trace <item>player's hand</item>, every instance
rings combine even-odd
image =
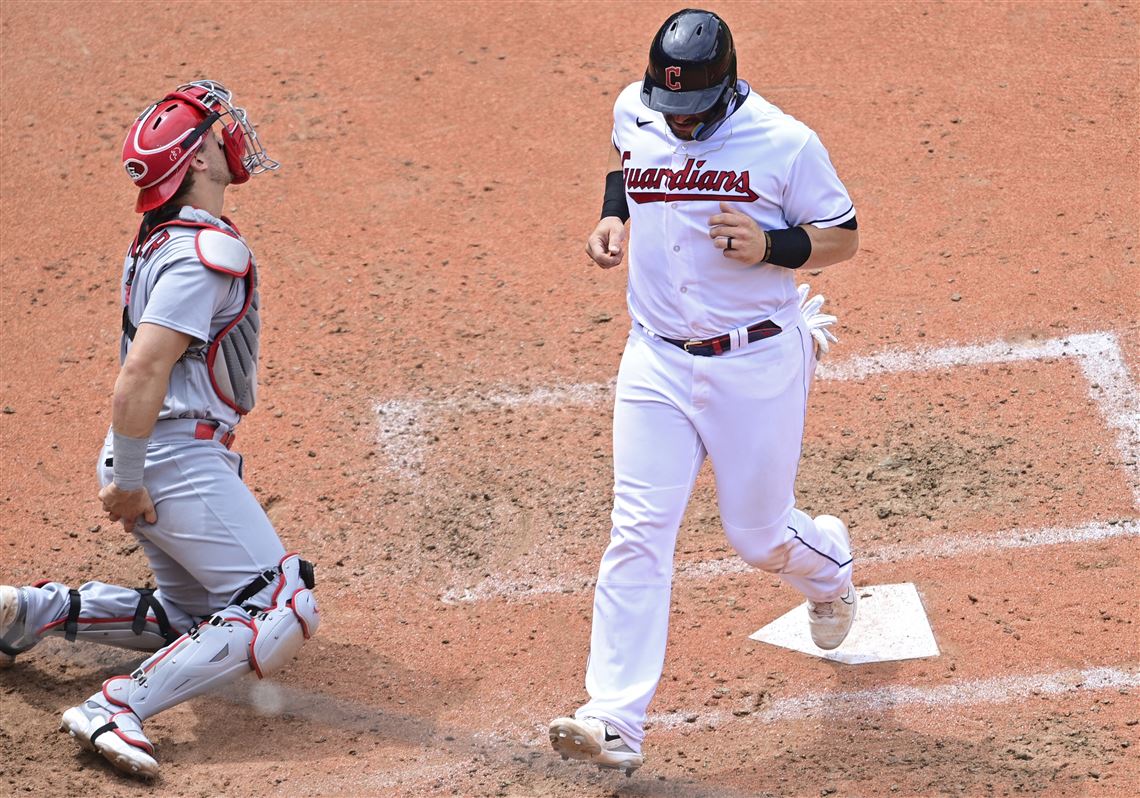
[[[829,351],[830,343],[838,343],[837,337],[831,332],[830,328],[837,320],[836,316],[819,312],[825,300],[824,295],[817,295],[809,299],[810,286],[806,284],[801,284],[798,289],[800,299],[799,306],[814,342],[816,359],[821,360]]]
[[[765,253],[765,237],[758,224],[749,216],[732,208],[727,202],[720,202],[721,213],[712,216],[709,220],[709,234],[716,248],[721,249],[724,256],[748,265],[755,265],[760,263]]]
[[[625,224],[621,219],[615,216],[609,216],[601,219],[588,239],[586,246],[586,252],[593,261],[603,268],[611,268],[620,264],[624,256]]]
[[[112,522],[121,521],[124,528],[127,532],[131,532],[140,516],[148,523],[152,524],[157,521],[157,515],[151,498],[145,487],[130,491],[123,491],[113,482],[102,489],[98,494],[104,508]]]

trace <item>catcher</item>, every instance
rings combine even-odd
[[[123,266],[121,364],[112,399],[112,423],[98,460],[103,510],[137,539],[154,574],[157,589],[138,589],[91,581],[75,589],[51,580],[24,587],[0,586],[0,653],[8,662],[49,634],[154,653],[132,673],[114,676],[86,700],[62,713],[61,727],[84,748],[99,753],[120,770],[143,777],[157,776],[158,765],[142,724],[155,714],[253,671],[261,679],[286,665],[319,626],[312,565],[285,549],[268,518],[241,478],[242,457],[232,450],[235,426],[255,404],[260,322],[256,263],[245,239],[222,213],[226,188],[279,165],[266,154],[246,114],[223,85],[206,80],[184,84],[144,110],[131,127],[123,147],[123,166],[139,190],[135,211],[144,214]]]

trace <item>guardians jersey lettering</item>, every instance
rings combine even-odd
[[[708,201],[755,201],[759,196],[750,187],[750,177],[748,169],[739,173],[729,170],[702,169],[708,161],[689,158],[681,169],[657,168],[642,169],[625,167],[625,163],[633,157],[629,150],[622,153],[623,174],[628,195],[635,203],[664,202],[685,200]]]

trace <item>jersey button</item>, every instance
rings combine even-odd
[[[681,250],[680,249],[679,245],[674,245],[673,250],[674,252],[678,252]]]
[[[684,287],[684,286],[680,288],[681,293],[687,293],[687,287]]]

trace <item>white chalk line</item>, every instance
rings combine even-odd
[[[1140,687],[1140,663],[1128,663],[1118,666],[1098,666],[966,680],[932,686],[889,685],[858,690],[816,691],[777,699],[757,707],[753,696],[740,699],[736,708],[695,711],[674,710],[648,716],[649,734],[687,728],[705,729],[740,724],[772,724],[819,720],[835,722],[854,721],[867,714],[937,710],[942,714],[956,709],[1112,691],[1123,694]],[[429,719],[392,715],[382,708],[313,691],[280,687],[282,700],[291,715],[307,719],[311,723],[339,727],[359,733],[378,735],[425,749],[416,762],[379,774],[366,774],[352,783],[356,787],[379,788],[409,787],[418,784],[454,777],[454,765],[439,759],[476,756],[494,762],[550,762],[556,764],[546,736],[547,716],[520,724],[520,730],[531,730],[520,736],[489,730],[471,730],[439,724]],[[227,696],[233,700],[254,703],[232,688]],[[530,752],[545,751],[551,759],[535,760]]]
[[[1035,529],[1013,529],[987,534],[978,533],[961,536],[948,536],[907,544],[890,544],[858,549],[855,554],[861,566],[902,560],[962,556],[1011,549],[1024,549],[1055,545],[1088,543],[1120,538],[1140,537],[1140,519],[1112,522],[1091,522],[1072,527],[1050,527]],[[469,603],[497,599],[516,601],[531,599],[547,594],[577,594],[593,588],[593,576],[569,576],[563,579],[511,578],[499,575],[486,578],[473,588],[451,588],[440,597],[444,603]],[[756,571],[737,556],[716,560],[680,563],[675,570],[674,580],[702,580]]]
[[[1095,332],[1039,341],[1014,342],[998,341],[989,343],[909,350],[889,349],[871,356],[859,356],[835,363],[821,363],[816,375],[820,379],[857,382],[870,376],[1067,358],[1074,358],[1089,383],[1089,393],[1107,423],[1116,433],[1116,446],[1136,504],[1140,507],[1140,394],[1126,364],[1116,334],[1109,332]],[[556,384],[522,392],[504,388],[489,394],[447,399],[389,400],[373,405],[378,418],[378,444],[393,471],[414,483],[425,470],[424,457],[425,443],[436,423],[450,414],[532,406],[579,406],[612,401],[614,381],[602,383]]]
[[[853,720],[862,714],[935,708],[940,710],[985,704],[1003,704],[1011,701],[1109,690],[1126,691],[1140,687],[1140,663],[1125,663],[1117,666],[1099,665],[1034,673],[1012,674],[926,686],[888,685],[857,690],[816,691],[777,699],[757,706],[754,695],[738,699],[736,707],[701,711],[676,710],[649,715],[651,730],[682,728],[691,725],[701,728],[739,722],[766,724],[815,719]],[[455,740],[447,743],[448,728],[430,719],[394,714],[382,708],[305,689],[270,683],[280,694],[279,701],[290,714],[323,724],[382,735],[410,743],[460,752],[469,749],[471,741],[478,737],[516,745],[522,740],[504,738],[495,733],[475,732],[469,741],[452,729]],[[257,705],[252,696],[235,687],[222,692],[230,700]],[[546,718],[534,720],[543,733],[535,744],[545,747]]]
[[[862,713],[929,708],[943,709],[980,704],[1000,704],[1019,699],[1106,690],[1128,690],[1140,686],[1140,674],[1137,663],[1121,667],[1102,666],[1043,673],[1002,676],[927,687],[893,685],[853,691],[818,692],[780,699],[756,708],[752,696],[737,708],[699,712],[675,711],[651,715],[648,720],[654,729],[683,727],[692,724],[703,727],[739,721],[765,723],[826,718],[853,718]]]
[[[430,436],[435,424],[449,415],[460,412],[478,412],[528,406],[574,406],[599,404],[612,398],[615,381],[604,383],[580,383],[541,387],[525,393],[515,392],[505,389],[489,394],[455,398],[415,400],[390,400],[376,403],[373,408],[378,418],[378,442],[382,453],[387,457],[390,469],[405,479],[415,482],[423,471],[425,442]]]

